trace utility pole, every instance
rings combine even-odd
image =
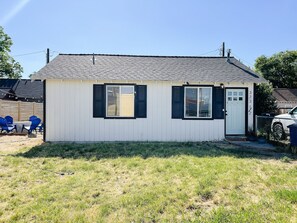
[[[225,42],[223,42],[222,45],[222,57],[225,57]]]
[[[47,65],[50,61],[50,52],[49,48],[47,48],[46,55],[46,63]]]

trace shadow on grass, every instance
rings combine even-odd
[[[59,144],[45,143],[39,146],[35,146],[28,151],[23,153],[16,154],[16,156],[20,156],[28,158],[46,157],[56,157],[74,159],[103,159],[107,158],[130,157],[138,156],[144,159],[151,157],[167,158],[173,156],[186,155],[200,157],[211,157],[228,156],[242,158],[251,158],[264,159],[281,158],[272,154],[264,154],[254,150],[250,150],[242,147],[231,145],[225,142],[214,142],[184,143],[146,143],[128,142],[126,143],[105,143],[83,144],[77,144],[73,143],[69,144]]]

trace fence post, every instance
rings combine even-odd
[[[21,116],[20,111],[20,101],[18,101],[18,121],[20,121],[20,114]]]
[[[255,122],[256,130],[255,128],[255,133],[257,136],[258,124],[258,118],[256,114],[255,118],[256,116],[255,120],[256,118]]]

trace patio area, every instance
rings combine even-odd
[[[13,134],[6,135],[2,134],[4,135],[0,135],[0,154],[9,152],[13,152],[18,151],[23,148],[26,147],[33,147],[39,145],[41,145],[43,141],[42,142],[43,137],[41,134],[37,134],[35,138],[31,137],[28,137],[28,135],[11,135]]]

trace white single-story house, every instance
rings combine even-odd
[[[99,54],[60,54],[31,78],[44,80],[44,96],[45,141],[67,141],[84,142],[107,141],[199,141],[222,140],[227,136],[244,135],[254,127],[254,84],[267,81],[233,57],[158,56],[119,55]]]

